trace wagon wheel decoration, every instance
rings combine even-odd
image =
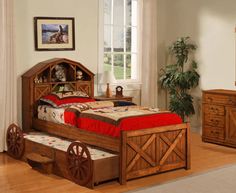
[[[90,180],[91,180],[92,174],[92,162],[89,150],[88,149],[85,145],[79,142],[72,142],[68,148],[67,151],[67,161],[68,165],[67,165],[69,173],[74,182],[75,182],[80,185],[87,185]]]
[[[16,159],[20,159],[22,156],[24,152],[24,139],[22,130],[16,125],[14,124],[12,124],[8,127],[6,139],[7,145],[7,153],[11,156]]]

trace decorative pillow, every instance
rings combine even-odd
[[[67,112],[69,108],[70,111],[71,109],[76,110],[80,112],[90,109],[90,107],[85,103],[79,103],[72,105],[68,108],[66,110]]]
[[[114,101],[114,105],[115,107],[120,106],[128,106],[137,105],[135,103],[128,101]]]
[[[84,93],[86,92],[80,91],[69,91],[65,92],[53,92],[52,94],[58,95],[57,96],[61,99],[62,98],[74,96],[81,97],[89,97],[88,94]]]
[[[92,98],[81,96],[75,95],[75,93],[74,92],[71,92],[67,93],[52,93],[45,96],[39,100],[47,103],[57,108],[62,107],[73,105],[78,103],[82,103],[96,101]],[[79,94],[79,92],[76,93]]]
[[[94,102],[86,102],[86,103],[89,107],[93,109],[102,108],[114,107],[114,103],[111,101],[96,101]]]

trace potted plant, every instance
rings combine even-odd
[[[180,115],[183,121],[186,121],[186,118],[195,113],[193,102],[193,98],[190,93],[191,89],[192,89],[198,86],[200,76],[197,71],[197,62],[189,59],[190,54],[192,54],[197,48],[195,44],[190,43],[190,37],[181,37],[172,44],[169,49],[169,53],[174,56],[175,61],[174,64],[170,64],[165,67],[162,71],[160,78],[161,86],[168,91],[170,99],[169,110],[176,113]]]

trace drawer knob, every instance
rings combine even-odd
[[[212,101],[213,101],[212,97],[207,97],[207,100],[211,102]]]
[[[230,99],[228,101],[230,104],[234,104],[236,102],[232,99]]]
[[[218,131],[212,131],[211,129],[210,133],[213,134],[219,135],[221,133]]]
[[[211,124],[214,124],[212,125],[217,126],[219,124],[219,120],[214,119],[210,119]]]
[[[213,113],[218,114],[219,113],[219,109],[216,107],[211,107],[210,109]]]

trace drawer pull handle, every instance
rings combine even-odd
[[[212,122],[219,123],[219,120],[211,119],[210,121]]]
[[[228,101],[230,104],[234,104],[236,102],[234,100],[230,99]]]
[[[210,109],[213,113],[218,114],[219,113],[219,109],[217,108],[211,107]]]
[[[219,135],[221,133],[218,131],[212,131],[209,133]]]
[[[213,99],[211,97],[207,97],[207,101],[208,100],[211,102]]]

